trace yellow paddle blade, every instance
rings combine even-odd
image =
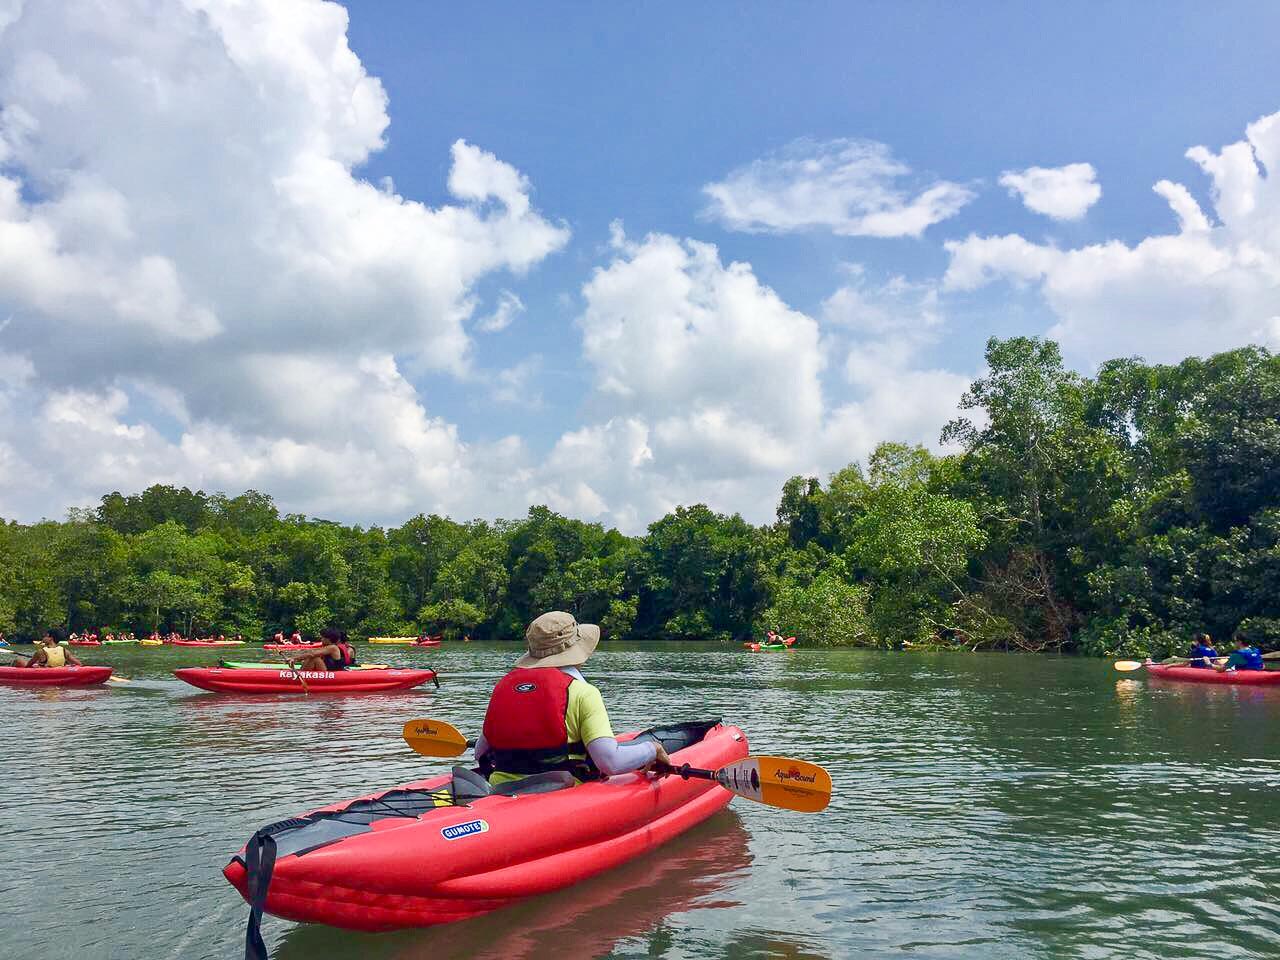
[[[133,682],[129,678],[118,676],[113,674],[107,678],[108,682],[123,683],[129,683]]]
[[[407,722],[403,728],[403,739],[416,752],[424,756],[445,758],[458,756],[465,752],[469,745],[465,737],[453,726],[445,722],[432,719],[420,719]]]
[[[1113,667],[1117,670],[1123,672],[1130,672],[1143,668],[1143,663],[1139,661],[1128,660],[1116,661]]]
[[[716,782],[737,795],[771,806],[802,812],[818,812],[826,808],[830,800],[832,789],[830,774],[822,767],[806,761],[782,757],[761,756],[745,758],[720,768],[716,772]]]

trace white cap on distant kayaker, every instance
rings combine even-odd
[[[572,614],[561,611],[553,611],[541,615],[530,624],[526,632],[527,654],[517,661],[516,667],[526,668],[576,666],[585,663],[600,641],[600,628],[593,624],[578,624]]]

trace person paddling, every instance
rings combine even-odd
[[[577,668],[587,661],[601,639],[599,626],[579,623],[567,612],[553,611],[536,618],[526,630],[527,654],[494,686],[474,755],[491,783],[498,784],[549,771],[566,770],[580,781],[645,769],[664,774],[671,760],[662,745],[654,741],[620,743],[614,735],[600,691],[586,680]]]
[[[1213,668],[1213,662],[1219,655],[1214,647],[1210,636],[1206,633],[1201,633],[1196,636],[1189,655],[1190,666],[1200,668]]]
[[[1220,672],[1237,669],[1242,670],[1260,671],[1266,669],[1260,649],[1250,644],[1242,634],[1237,633],[1234,638],[1235,650],[1231,652],[1224,663],[1215,663],[1214,668]]]
[[[72,654],[59,644],[65,639],[65,632],[58,628],[52,628],[46,631],[40,642],[36,644],[35,652],[26,665],[32,668],[61,668],[69,665],[78,667],[84,665]]]
[[[358,666],[354,651],[349,642],[345,632],[334,628],[327,628],[321,631],[322,647],[309,650],[300,658],[301,669],[312,671],[339,671]]]

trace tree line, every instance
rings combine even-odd
[[[949,455],[892,442],[827,478],[794,476],[782,488],[776,522],[759,527],[700,505],[678,507],[636,538],[534,506],[523,519],[467,522],[421,514],[394,528],[352,526],[280,512],[269,496],[252,490],[234,497],[160,485],[132,495],[109,493],[94,510],[72,510],[65,522],[0,523],[0,631],[27,637],[48,626],[260,635],[296,628],[309,635],[332,623],[358,636],[428,632],[485,639],[518,639],[526,622],[547,609],[566,609],[615,638],[743,640],[773,627],[810,644],[996,649],[1136,655],[1181,649],[1196,631],[1222,636],[1238,630],[1265,646],[1280,645],[1280,358],[1254,346],[1169,366],[1114,359],[1088,378],[1066,368],[1053,341],[1021,337],[988,342],[986,374],[973,382],[942,438]]]

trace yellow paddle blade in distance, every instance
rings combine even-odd
[[[1113,667],[1117,670],[1123,672],[1130,672],[1143,668],[1143,663],[1139,661],[1128,660],[1116,661]]]
[[[767,805],[802,812],[818,812],[826,808],[830,800],[832,789],[831,777],[823,767],[806,761],[781,757],[759,756],[746,758],[720,768],[716,772],[716,781],[731,792]]]
[[[403,728],[403,739],[416,752],[424,756],[445,758],[459,756],[469,747],[466,738],[453,726],[445,722],[432,719],[419,719],[408,721]]]

